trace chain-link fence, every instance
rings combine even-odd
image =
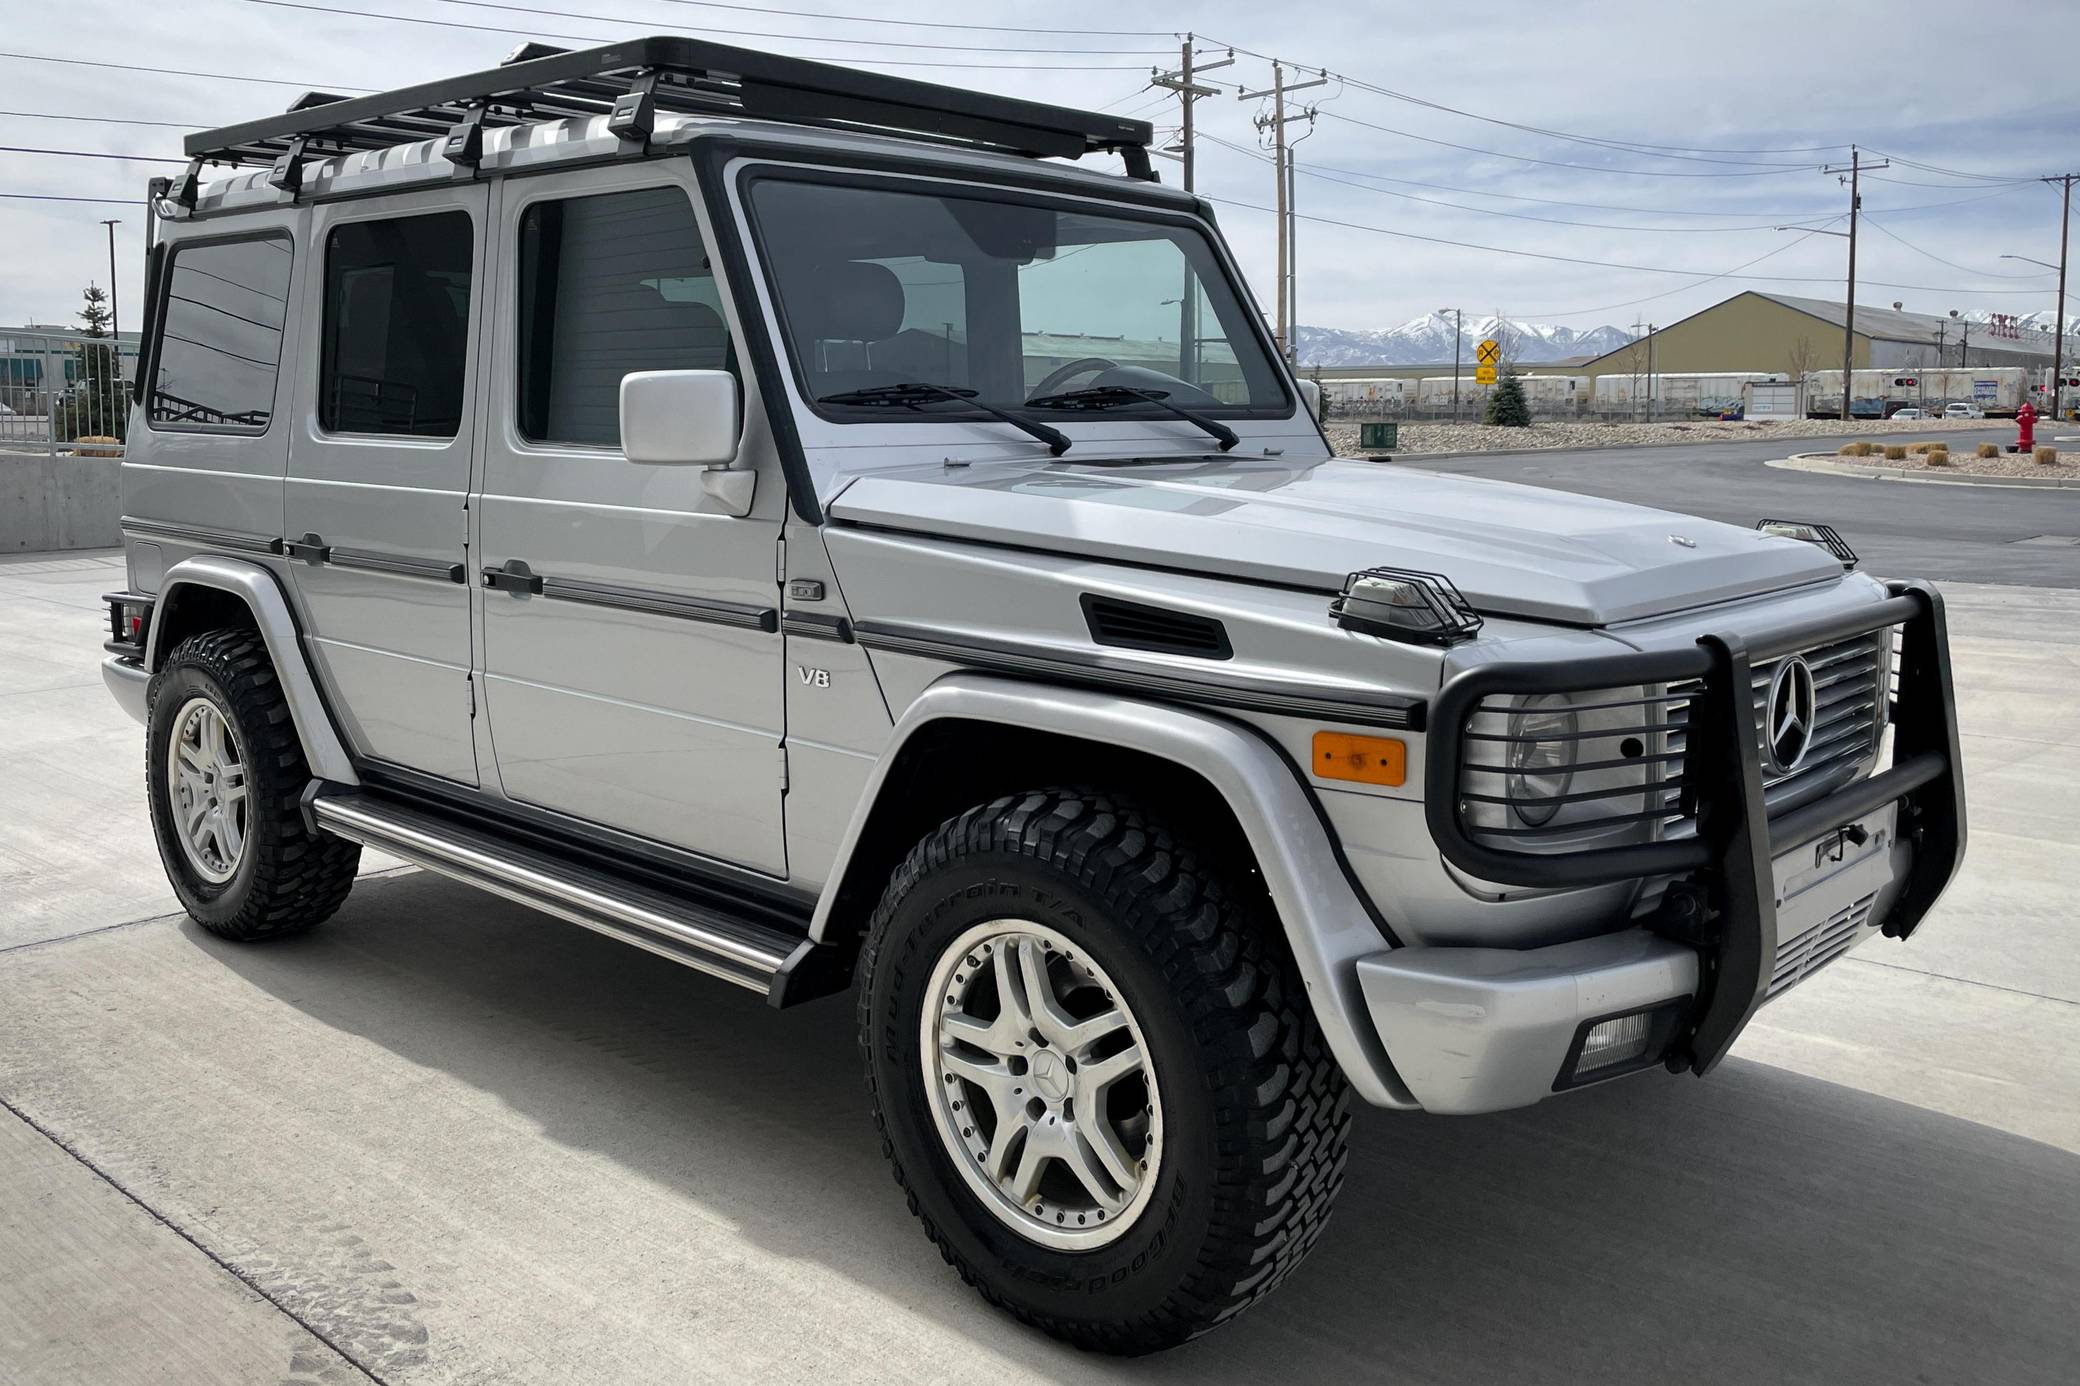
[[[130,381],[135,370],[135,341],[73,332],[0,330],[0,454],[119,456],[128,422]]]

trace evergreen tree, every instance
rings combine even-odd
[[[1512,368],[1507,368],[1488,400],[1483,420],[1488,425],[1507,427],[1528,427],[1532,422],[1528,403],[1521,380]]]
[[[86,336],[100,338],[108,336],[111,314],[108,304],[108,295],[95,283],[91,282],[83,291],[83,306],[78,315]]]
[[[59,406],[57,422],[60,436],[69,439],[85,437],[125,437],[128,401],[121,375],[117,344],[109,340],[110,312],[105,291],[91,282],[82,293],[83,305],[79,313],[83,335],[90,340],[76,347],[77,364],[68,363],[67,376],[69,387]]]

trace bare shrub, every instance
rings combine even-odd
[[[1975,455],[1980,459],[1994,459],[2000,457],[2000,449],[1998,445],[1990,442],[1982,442],[1976,446]]]
[[[1883,450],[1883,457],[1889,461],[1904,461],[1909,453],[1906,447],[1898,445],[1886,445]]]
[[[2034,452],[2034,459],[2037,464],[2044,465],[2055,465],[2059,459],[2058,451],[2055,447],[2047,446],[2038,446]]]
[[[1947,467],[1951,465],[1951,458],[1947,449],[1939,449],[1926,454],[1926,464],[1931,467]]]

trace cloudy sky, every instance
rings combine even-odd
[[[119,287],[127,321],[139,299],[143,225],[135,200],[152,174],[174,171],[183,132],[280,111],[303,89],[380,89],[487,67],[525,36],[567,45],[650,32],[683,32],[899,74],[1178,123],[1176,99],[1146,86],[1151,64],[1175,65],[1180,30],[1197,30],[1205,62],[1238,50],[1222,95],[1200,102],[1199,190],[1214,199],[1261,301],[1272,298],[1273,186],[1252,121],[1261,103],[1237,100],[1236,85],[1269,86],[1272,56],[1331,79],[1304,94],[1321,112],[1299,152],[1301,322],[1343,328],[1390,327],[1442,305],[1574,326],[1672,320],[1746,287],[1839,298],[1845,242],[1777,225],[1840,226],[1847,195],[1820,165],[1846,159],[1851,141],[1893,162],[1865,182],[1860,298],[1922,311],[2049,309],[2055,277],[2002,254],[2058,258],[2058,197],[2031,179],[2080,167],[2080,85],[2029,54],[2080,48],[2080,6],[2065,0],[1844,0],[1741,3],[1359,3],[1267,7],[1258,0],[956,4],[946,0],[797,0],[777,6],[646,0],[70,0],[65,5],[16,2],[0,40],[0,325],[73,320],[81,285],[109,275],[103,218],[118,216]],[[165,164],[80,155],[165,157]]]

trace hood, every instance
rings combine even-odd
[[[1073,464],[909,468],[860,476],[827,506],[838,521],[1335,592],[1350,572],[1383,565],[1443,574],[1483,613],[1589,626],[1604,625],[1841,578],[1841,565],[1814,545],[1647,507],[1496,481],[1431,473],[1396,465],[1336,460],[1286,463],[1253,459],[1116,468]]]

